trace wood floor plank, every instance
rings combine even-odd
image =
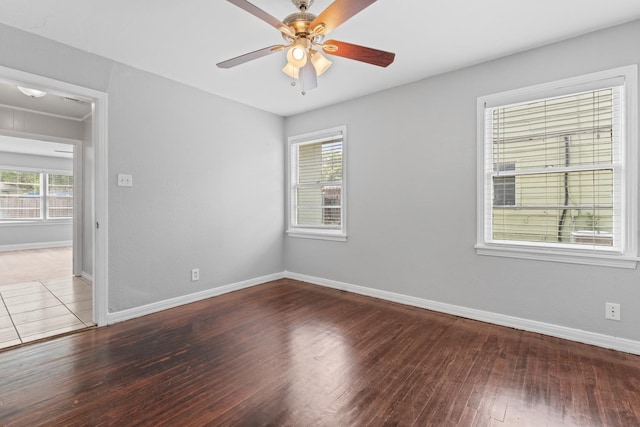
[[[414,308],[289,280],[280,280],[129,321],[0,352],[0,426],[64,425],[69,426],[127,425],[364,426],[470,426],[544,425],[615,426],[640,425],[640,357]]]

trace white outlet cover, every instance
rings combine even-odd
[[[125,187],[131,187],[133,186],[132,179],[132,175],[130,174],[118,174],[118,186]]]
[[[620,321],[621,319],[621,309],[620,304],[614,303],[606,303],[605,306],[605,317],[606,319]]]

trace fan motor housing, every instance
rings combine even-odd
[[[290,15],[286,17],[283,21],[284,24],[288,26],[294,30],[296,34],[309,34],[310,30],[310,23],[317,17],[310,13],[302,12],[298,12]]]

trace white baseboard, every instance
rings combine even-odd
[[[243,289],[262,284],[267,282],[284,278],[284,273],[275,273],[273,274],[259,277],[243,281],[190,294],[166,300],[107,314],[107,324],[112,324],[143,316],[179,306]]]
[[[629,353],[640,355],[640,342],[636,341],[552,324],[469,308],[405,295],[336,281],[312,276],[285,271],[284,277],[302,281],[317,285],[341,290],[407,305],[421,308],[494,324],[565,339]]]
[[[72,246],[72,241],[58,241],[54,242],[43,242],[31,243],[8,245],[0,245],[0,252],[7,251],[27,250],[32,249],[42,249],[59,247],[63,247]]]
[[[209,298],[258,285],[283,278],[289,278],[309,283],[393,302],[494,324],[537,333],[583,343],[634,354],[640,355],[640,342],[636,341],[547,323],[489,312],[415,297],[312,276],[285,271],[211,289],[113,313],[107,313],[107,324],[112,324]]]
[[[92,274],[85,273],[87,272],[82,271],[80,277],[91,283],[93,283],[94,279]]]

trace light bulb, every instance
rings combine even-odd
[[[307,62],[307,54],[304,48],[298,46],[294,46],[289,49],[287,53],[287,57],[289,64],[297,68],[303,67]]]
[[[295,60],[299,61],[303,59],[305,55],[305,54],[304,50],[298,47],[294,47],[292,51],[292,55]]]

